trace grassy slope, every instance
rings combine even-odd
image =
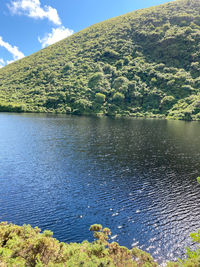
[[[110,115],[151,116],[165,116],[187,120],[200,119],[200,43],[200,0],[179,0],[159,6],[133,12],[103,22],[92,26],[30,56],[9,65],[0,70],[0,111],[56,112],[78,114],[94,114],[98,113]]]

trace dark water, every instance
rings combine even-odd
[[[186,246],[193,245],[188,233],[200,229],[200,187],[196,182],[196,177],[200,175],[200,123],[173,121],[75,117],[25,114],[24,115],[0,113],[0,221],[10,221],[16,224],[29,224],[53,231],[55,237],[62,241],[77,242],[87,239],[92,240],[92,236],[88,229],[91,224],[99,223],[112,229],[112,239],[130,248],[136,244],[143,249],[150,252],[155,258],[165,260],[183,256]]]

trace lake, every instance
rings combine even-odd
[[[70,242],[80,242],[86,239],[93,241],[92,235],[88,230],[90,225],[97,223],[110,228],[112,232],[111,240],[115,241],[130,248],[135,245],[149,252],[160,262],[167,259],[172,260],[183,255],[185,247],[193,244],[189,236],[190,232],[195,231],[200,228],[200,187],[196,181],[196,177],[200,175],[200,122],[192,122],[157,120],[103,118],[37,114],[18,114],[0,113],[0,221],[8,221],[19,225],[28,224],[53,231],[55,237],[61,241]]]

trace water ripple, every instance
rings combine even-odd
[[[43,229],[50,229],[59,240],[69,242],[80,242],[86,239],[93,240],[92,235],[88,230],[90,225],[94,223],[100,223],[112,229],[111,239],[131,248],[136,245],[152,254],[160,262],[169,259],[173,260],[183,255],[187,246],[194,246],[189,236],[190,232],[195,231],[200,227],[200,188],[195,181],[200,172],[199,158],[200,152],[200,124],[195,122],[191,123],[172,121],[99,118],[24,114],[0,114],[0,220],[6,220],[18,224],[30,223],[33,227],[37,225]]]

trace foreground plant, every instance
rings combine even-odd
[[[53,267],[74,267],[78,266],[93,267],[115,267],[156,267],[158,265],[149,254],[141,250],[136,247],[130,250],[128,248],[121,246],[115,242],[109,243],[109,237],[111,234],[110,228],[104,228],[104,230],[100,224],[95,224],[90,227],[90,231],[92,231],[95,239],[95,241],[91,243],[87,241],[80,243],[71,243],[69,244],[61,242],[52,237],[53,233],[47,230],[42,233],[38,227],[33,228],[29,225],[18,226],[13,224],[9,224],[3,221],[0,225],[0,267],[23,267],[27,266],[46,267],[46,266]],[[194,251],[187,248],[186,259],[177,262],[168,262],[167,267],[200,267],[200,246]],[[200,230],[196,233],[192,233],[191,236],[194,242],[200,243]]]
[[[39,267],[46,266],[72,267],[77,266],[86,266],[90,267],[97,266],[101,267],[108,266],[130,267],[135,266],[157,266],[157,264],[150,255],[136,248],[130,250],[122,246],[115,242],[109,243],[107,237],[111,234],[110,229],[106,228],[103,229],[101,225],[96,224],[90,227],[90,231],[92,231],[96,240],[90,244],[87,240],[81,243],[71,243],[69,244],[61,242],[52,237],[53,233],[50,231],[45,231],[42,233],[38,227],[33,228],[29,225],[19,226],[2,222],[0,225],[0,267],[9,266],[21,267],[26,266],[35,266]]]

